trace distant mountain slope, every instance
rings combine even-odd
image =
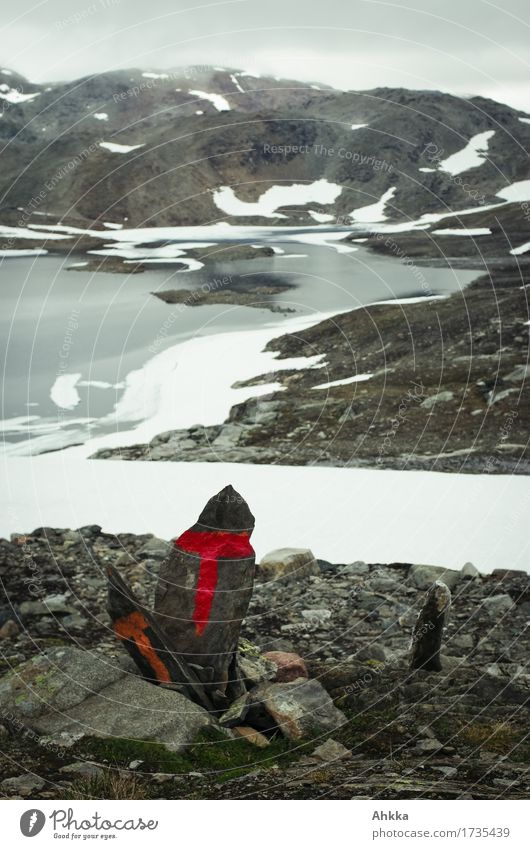
[[[385,199],[380,208],[358,218],[365,221],[376,215],[399,221],[444,208],[459,209],[492,202],[499,189],[530,177],[527,149],[530,138],[530,123],[516,109],[482,98],[463,99],[438,92],[383,88],[365,92],[344,92],[301,82],[253,76],[240,71],[199,67],[169,71],[123,70],[65,83],[35,85],[8,69],[0,70],[0,165],[0,223],[15,223],[20,208],[42,211],[57,218],[72,217],[141,225],[198,224],[222,219],[242,223],[271,223],[271,213],[284,214],[281,223],[317,223],[324,216],[349,224],[353,211]],[[338,186],[332,201],[315,190],[313,199],[292,194],[265,218],[259,209],[239,206],[236,214],[213,194],[222,187],[233,187],[236,200],[253,203],[271,186],[322,181]]]

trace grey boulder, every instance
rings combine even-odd
[[[460,571],[446,569],[442,567],[427,565],[412,565],[408,574],[408,581],[414,585],[417,589],[424,590],[428,590],[433,583],[439,580],[446,584],[450,590],[453,590],[462,577]]]
[[[335,705],[323,686],[317,680],[298,679],[285,683],[263,683],[250,692],[254,709],[263,710],[273,720],[274,726],[269,722],[268,731],[276,725],[287,739],[295,740],[334,731],[344,725],[347,721],[344,715]]]
[[[482,603],[482,608],[491,618],[502,616],[510,611],[515,605],[509,594],[501,594],[499,595],[491,596],[485,599]]]
[[[313,554],[309,549],[293,548],[284,548],[274,550],[265,555],[259,564],[257,572],[257,579],[263,582],[284,580],[288,581],[313,575],[320,576],[320,568]]]
[[[72,647],[56,649],[27,661],[0,681],[0,710],[46,738],[48,743],[67,746],[84,736],[111,737],[146,740],[163,744],[172,751],[181,751],[194,741],[201,729],[215,724],[209,713],[172,689],[154,685],[128,672],[116,661]]]

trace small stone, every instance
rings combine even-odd
[[[245,718],[248,712],[249,706],[249,694],[246,692],[235,700],[219,719],[219,724],[224,727],[228,728],[239,725]]]
[[[387,659],[386,653],[384,648],[376,644],[370,644],[370,645],[360,650],[354,655],[354,659],[358,661],[365,661],[374,660],[384,664]]]
[[[69,530],[64,533],[63,540],[63,549],[67,550],[83,542],[83,538],[81,534],[77,531],[73,530]]]
[[[20,604],[19,610],[22,617],[38,616],[47,615],[49,612],[45,606],[42,601],[33,600],[29,601],[25,601]]]
[[[164,560],[170,551],[170,543],[165,540],[155,537],[147,541],[137,553],[137,557],[141,560],[149,559],[160,560]]]
[[[19,795],[25,797],[29,796],[41,790],[45,785],[44,779],[34,775],[27,773],[22,775],[6,779],[1,782],[0,787],[7,792]]]
[[[427,565],[414,565],[409,569],[408,581],[421,590],[426,590],[430,588],[433,583],[439,580],[446,584],[452,590],[460,580],[461,576],[460,572],[454,570],[450,570],[435,566]]]
[[[61,624],[64,628],[68,630],[73,628],[77,628],[79,629],[87,626],[88,622],[86,618],[82,616],[76,611],[73,614],[65,616],[61,618]]]
[[[431,739],[429,738],[424,740],[419,741],[415,747],[415,751],[424,754],[426,754],[438,751],[442,748],[442,744],[436,739]]]
[[[303,618],[313,625],[321,625],[331,619],[331,610],[324,608],[314,608],[310,609],[305,609],[300,612]]]
[[[135,759],[128,764],[128,769],[132,770],[136,770],[143,762],[142,760]]]
[[[316,748],[312,754],[312,757],[315,757],[325,762],[330,762],[347,758],[351,758],[352,754],[345,746],[331,738],[330,738]]]
[[[462,579],[481,579],[481,574],[471,562],[466,562],[462,568],[460,574]]]
[[[422,727],[418,729],[418,734],[423,737],[430,739],[436,739],[436,736],[430,726],[422,726]]]
[[[485,599],[482,603],[482,609],[491,617],[496,617],[501,616],[507,613],[515,606],[513,601],[508,594],[499,594],[501,595],[491,596]]]
[[[496,568],[491,573],[492,577],[498,580],[503,580],[511,578],[521,578],[528,579],[528,573],[524,570],[506,569]]]
[[[437,403],[444,403],[450,401],[454,398],[454,393],[446,390],[430,396],[421,402],[420,406],[426,409],[430,409],[434,407]]]
[[[446,766],[438,766],[433,769],[443,774],[447,778],[451,778],[456,775],[458,771],[456,767]]]
[[[507,381],[519,383],[525,381],[530,375],[530,365],[525,363],[515,366],[515,369],[503,378]]]
[[[291,548],[282,548],[268,553],[261,561],[257,570],[257,579],[263,582],[286,580],[286,581],[320,574],[320,569],[314,555],[309,549]]]
[[[356,561],[352,563],[345,565],[341,570],[341,575],[356,576],[361,577],[368,576],[370,570],[369,565],[362,561]]]
[[[276,675],[276,665],[263,655],[257,649],[255,653],[246,652],[240,640],[239,646],[238,663],[240,673],[247,685],[252,686],[267,680],[274,680]]]
[[[173,773],[154,773],[150,775],[150,779],[159,784],[162,784],[172,780],[176,777]]]
[[[392,578],[384,576],[375,576],[370,581],[369,587],[372,591],[380,593],[395,594],[401,592],[401,583],[398,581]]]
[[[133,555],[128,552],[122,552],[116,561],[116,566],[121,569],[122,568],[131,567],[136,565],[137,561]]]
[[[264,657],[274,665],[276,669],[275,675],[273,680],[277,682],[287,682],[295,680],[298,678],[303,678],[307,679],[309,677],[306,665],[303,659],[296,653],[277,651],[265,652]]]
[[[11,639],[19,635],[20,631],[18,624],[11,619],[8,619],[0,629],[0,640]]]
[[[89,779],[96,778],[103,776],[104,770],[95,764],[88,762],[84,762],[78,761],[64,766],[60,768],[59,772],[65,774]]]
[[[56,594],[48,596],[43,599],[43,603],[49,613],[74,613],[73,608],[66,603],[66,594]]]
[[[240,657],[238,663],[241,674],[245,682],[250,685],[255,685],[266,680],[275,680],[276,668],[272,663],[268,662],[263,658],[258,658]]]
[[[245,739],[248,742],[260,748],[266,748],[270,743],[266,736],[262,734],[258,731],[248,726],[235,726],[232,730],[237,737]]]

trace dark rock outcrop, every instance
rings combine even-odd
[[[254,518],[242,496],[230,484],[209,500],[196,523],[176,540],[173,549],[161,566],[155,597],[155,620],[168,638],[170,646],[194,668],[214,703],[222,708],[243,693],[245,688],[237,667],[237,646],[240,629],[252,595],[255,567],[255,555],[249,540],[254,527]]]
[[[440,581],[436,581],[428,592],[413,631],[410,663],[412,669],[421,669],[433,671],[441,671],[442,667],[440,656],[443,632],[451,602],[451,593],[447,585]]]

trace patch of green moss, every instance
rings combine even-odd
[[[238,643],[238,647],[239,653],[243,655],[249,657],[260,657],[261,653],[260,649],[254,644],[248,640],[244,638],[240,638]]]
[[[53,669],[43,673],[35,675],[31,687],[36,694],[45,700],[49,699],[54,695],[57,690],[57,681],[55,680],[55,670]]]
[[[184,775],[190,772],[202,772],[220,782],[259,769],[269,769],[279,762],[283,765],[314,749],[315,742],[292,743],[278,736],[272,739],[268,747],[260,749],[242,738],[232,739],[215,729],[204,729],[193,743],[183,754],[171,752],[163,745],[152,741],[141,741],[118,738],[86,738],[77,745],[77,754],[80,758],[93,759],[116,768],[126,768],[132,760],[141,760],[143,772],[162,772]]]

